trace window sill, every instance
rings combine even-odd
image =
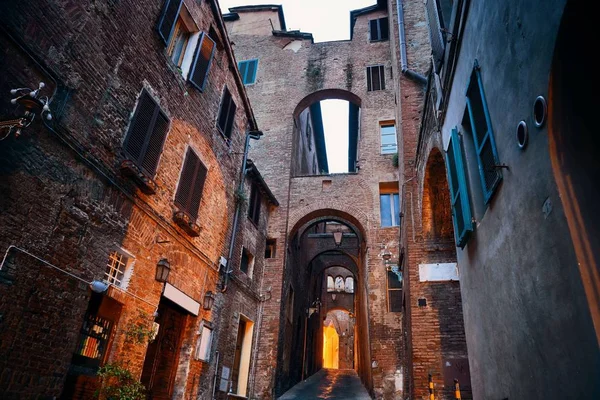
[[[397,228],[395,229],[400,228],[400,225],[393,225],[391,226],[380,226],[380,229],[384,229]]]
[[[194,237],[198,237],[202,228],[197,224],[184,212],[179,210],[174,213],[173,218],[174,222],[190,236]]]
[[[143,173],[139,167],[131,160],[125,160],[121,163],[120,168],[121,174],[126,177],[133,181],[140,189],[143,193],[148,194],[155,194],[157,190],[158,186],[153,180]]]

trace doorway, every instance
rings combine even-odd
[[[156,339],[150,343],[147,350],[141,377],[141,381],[146,387],[148,391],[148,398],[154,400],[169,400],[172,398],[173,390],[179,358],[179,351],[181,343],[182,331],[185,324],[186,316],[186,312],[170,301],[162,298],[159,304],[157,322],[159,327]]]
[[[244,316],[240,316],[238,327],[234,364],[232,372],[232,384],[231,388],[233,392],[239,396],[247,396],[248,381],[249,375],[252,347],[252,343],[254,323]]]

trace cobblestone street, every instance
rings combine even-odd
[[[281,400],[337,399],[342,400],[364,400],[371,399],[355,371],[346,369],[346,370],[323,369],[306,380],[296,385],[279,398]]]

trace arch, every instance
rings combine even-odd
[[[578,43],[588,35],[594,35],[594,14],[589,4],[585,2],[570,0],[565,7],[555,47],[550,77],[548,97],[548,137],[550,158],[555,181],[559,192],[575,253],[580,274],[596,335],[596,339],[600,344],[600,215],[597,211],[597,205],[600,201],[600,161],[597,155],[597,150],[600,146],[600,138],[597,134],[596,114],[597,96],[594,89],[598,86],[598,77],[593,63],[572,61],[581,59],[581,54],[573,43]],[[582,84],[581,77],[586,77],[586,83]]]
[[[433,147],[430,153],[426,163],[422,195],[422,221],[423,235],[428,239],[447,241],[452,240],[454,234],[453,230],[451,202],[445,163],[442,153],[437,147]]]
[[[368,226],[368,219],[364,212],[349,205],[344,211],[334,207],[328,208],[324,208],[318,207],[324,203],[320,202],[314,206],[314,209],[297,211],[292,215],[290,215],[290,221],[288,226],[293,226],[289,231],[288,237],[292,238],[296,233],[301,232],[301,228],[305,227],[302,232],[314,222],[325,220],[334,220],[343,223],[351,228],[357,235],[360,242],[364,242],[366,237],[366,232],[363,226]],[[367,222],[365,225],[353,215],[361,215]],[[301,215],[302,211],[306,211],[305,215]]]
[[[317,269],[312,270],[312,274],[316,276],[320,275],[324,271],[329,268],[336,267],[340,267],[344,268],[348,270],[352,273],[355,278],[359,275],[358,272],[358,268],[357,259],[353,256],[349,254],[342,250],[326,250],[315,255],[309,262],[308,265],[314,265],[314,261],[320,257],[324,255],[337,255],[348,258],[349,263],[344,265],[338,260],[324,261],[321,266]]]
[[[293,116],[295,120],[299,116],[301,112],[312,104],[319,101],[329,99],[334,99],[345,100],[359,107],[360,107],[362,102],[360,97],[353,93],[349,91],[341,89],[324,89],[312,93],[306,96],[299,102],[294,111]]]

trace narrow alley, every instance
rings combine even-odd
[[[366,400],[371,399],[355,371],[351,369],[322,369],[304,381],[298,384],[282,395],[278,400],[307,400],[324,399],[333,400],[337,399],[342,400]]]

